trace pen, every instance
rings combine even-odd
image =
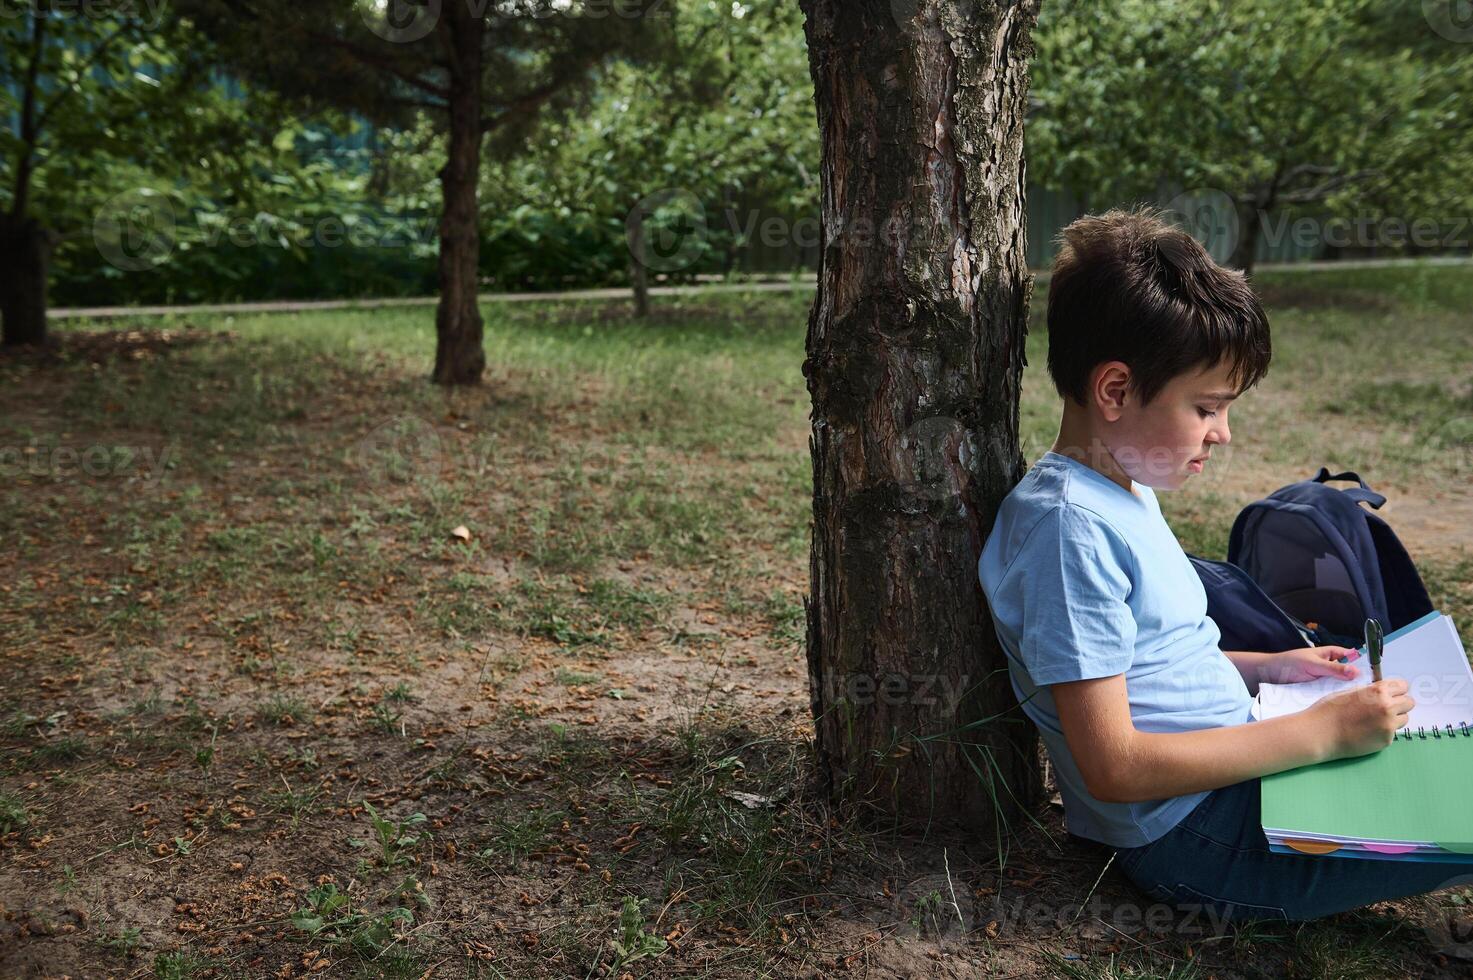
[[[1373,683],[1382,680],[1381,668],[1380,664],[1382,655],[1382,639],[1383,635],[1381,627],[1377,620],[1371,618],[1366,620],[1365,627],[1365,633],[1366,647],[1371,666]]]

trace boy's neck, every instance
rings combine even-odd
[[[1066,409],[1061,424],[1059,433],[1050,451],[1079,461],[1136,496],[1141,496],[1134,488],[1132,479],[1119,466],[1103,440]]]

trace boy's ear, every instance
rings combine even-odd
[[[1092,393],[1097,406],[1106,420],[1113,422],[1120,418],[1129,399],[1131,375],[1129,366],[1120,361],[1109,361],[1098,366],[1093,373]]]

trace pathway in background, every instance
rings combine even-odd
[[[339,309],[364,309],[403,306],[431,306],[438,302],[438,296],[373,299],[348,299],[315,301],[297,300],[168,306],[57,308],[48,311],[49,317],[70,319],[128,316],[227,313],[298,312]],[[732,283],[721,282],[686,286],[652,287],[649,291],[652,296],[673,295],[693,295],[712,292],[759,291],[785,291],[814,288],[815,280],[811,278],[794,280],[785,278],[779,281],[758,280]],[[628,287],[552,292],[482,293],[479,298],[482,303],[569,300],[629,299],[633,295]]]
[[[375,299],[350,299],[314,301],[296,300],[169,306],[55,308],[48,311],[48,317],[60,319],[98,318],[124,316],[224,313],[298,312],[318,310],[434,305],[439,301],[437,296]],[[651,287],[650,292],[653,296],[690,295],[709,292],[762,291],[789,291],[815,288],[816,279],[811,276],[799,278],[755,279],[739,282],[715,282],[681,286]],[[1276,270],[1324,271],[1421,264],[1434,265],[1473,264],[1473,259],[1465,257],[1431,257],[1278,263],[1260,263],[1256,268],[1261,271]],[[484,303],[560,300],[630,299],[631,291],[626,287],[550,292],[484,293],[479,298]],[[1048,270],[1033,270],[1037,279],[1047,280]]]

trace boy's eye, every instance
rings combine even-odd
[[[1214,411],[1207,411],[1199,407],[1198,411],[1201,416],[1205,418],[1211,417],[1215,417],[1217,413]]]

